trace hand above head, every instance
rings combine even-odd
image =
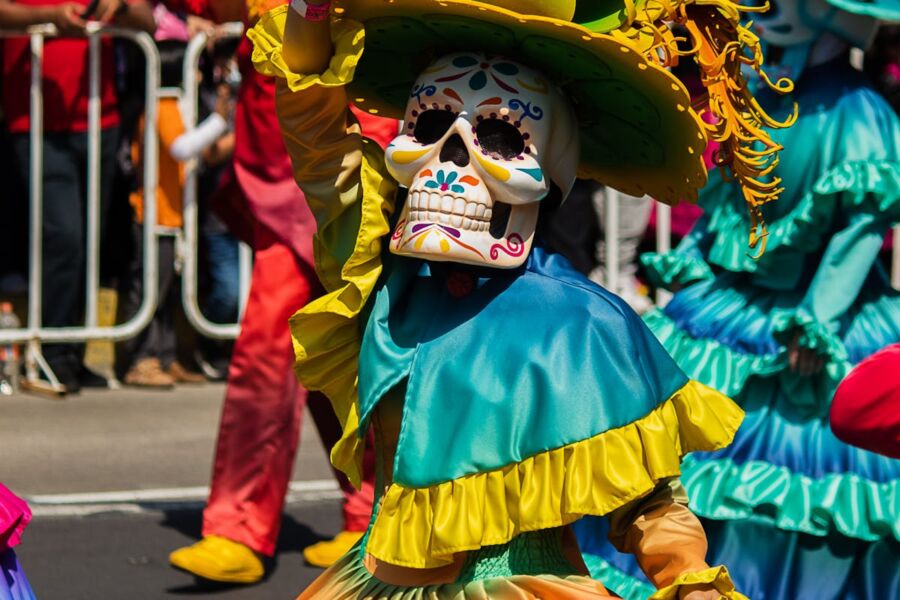
[[[308,8],[322,7],[328,4],[328,0],[308,0],[304,2],[294,0],[288,13],[285,29],[284,38],[283,55],[288,66],[297,73],[316,74],[323,72],[327,68],[332,52],[332,46],[330,32],[330,18],[321,19],[309,17],[298,12],[305,6],[308,12],[313,13]]]

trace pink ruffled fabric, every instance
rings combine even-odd
[[[169,10],[164,4],[160,2],[154,7],[153,14],[157,27],[154,37],[157,41],[172,40],[187,42],[189,39],[189,35],[185,19],[177,14]]]
[[[32,518],[32,514],[26,502],[14,494],[0,482],[0,553],[5,551],[19,544],[21,540],[21,536],[25,528]]]

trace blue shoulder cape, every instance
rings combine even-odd
[[[563,257],[536,248],[522,268],[510,271],[479,269],[392,256],[390,271],[375,300],[363,337],[359,373],[359,395],[362,430],[382,396],[405,381],[403,420],[393,471],[394,482],[409,487],[425,487],[512,464],[539,453],[578,442],[643,418],[688,383],[688,379],[626,302],[578,274]],[[455,289],[461,279],[472,287],[465,296]]]

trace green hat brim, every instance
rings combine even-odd
[[[694,199],[707,178],[702,156],[707,140],[701,119],[691,108],[689,93],[679,81],[660,66],[650,63],[628,43],[569,22],[544,17],[519,14],[484,3],[466,0],[344,0],[337,3],[341,15],[365,24],[364,50],[349,91],[357,106],[372,113],[402,119],[413,86],[423,69],[444,54],[461,51],[479,51],[507,57],[535,68],[558,85],[574,105],[580,130],[581,156],[578,176],[594,179],[633,196],[649,195],[668,204]]]

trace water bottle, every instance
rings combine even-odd
[[[13,395],[18,389],[20,365],[19,345],[11,342],[0,345],[0,395]],[[0,330],[9,329],[19,329],[22,325],[14,313],[11,302],[1,302],[0,307]]]

